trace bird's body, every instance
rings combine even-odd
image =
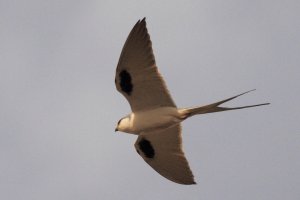
[[[134,112],[128,115],[120,121],[120,123],[118,127],[118,131],[139,135],[139,133],[143,132],[147,133],[152,131],[165,129],[175,125],[183,120],[180,113],[177,108],[173,107],[160,107],[162,108],[158,108],[140,111]]]
[[[195,184],[194,177],[182,149],[181,126],[181,122],[186,119],[195,115],[260,106],[268,103],[231,108],[219,106],[220,105],[237,97],[249,92],[249,91],[215,103],[207,105],[181,109],[176,106],[169,92],[163,79],[158,71],[153,53],[151,40],[146,27],[145,17],[142,21],[138,21],[133,28],[126,41],[121,54],[116,71],[115,83],[118,91],[123,94],[128,101],[131,107],[132,113],[119,120],[116,130],[132,134],[139,135],[135,145],[136,151],[153,169],[166,178],[180,184]]]

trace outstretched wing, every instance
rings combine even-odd
[[[189,185],[190,184],[196,184],[191,170],[189,166],[188,162],[184,155],[182,148],[181,128],[180,124],[175,126],[158,132],[144,133],[140,134],[135,144],[135,147],[140,156],[155,170],[160,174],[166,178],[176,183]]]
[[[165,84],[163,79],[158,71],[153,53],[151,41],[146,26],[145,18],[141,21],[139,20],[132,29],[125,43],[119,59],[118,65],[116,71],[115,82],[117,90],[125,96],[129,103],[133,112],[135,111],[165,106],[172,107],[176,107],[176,106],[171,97]]]

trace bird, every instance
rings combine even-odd
[[[196,184],[193,174],[183,151],[182,144],[182,133],[181,122],[195,115],[248,108],[266,105],[270,103],[266,103],[237,107],[222,107],[220,105],[252,91],[251,90],[212,104],[201,106],[182,108],[178,108],[172,98],[167,88],[166,84],[158,70],[153,52],[151,39],[146,26],[146,17],[141,20],[138,20],[129,34],[121,52],[119,60],[116,68],[115,81],[116,89],[126,98],[130,105],[132,112],[119,120],[115,130],[131,134],[138,135],[137,139],[134,145],[137,152],[154,170],[167,179],[176,183],[186,185],[191,185]]]

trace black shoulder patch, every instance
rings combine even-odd
[[[120,81],[120,85],[123,92],[124,92],[128,95],[131,95],[132,89],[133,91],[132,79],[130,75],[127,70],[122,70],[119,74]]]
[[[140,149],[147,158],[154,158],[155,154],[155,151],[153,147],[150,142],[150,141],[147,140],[143,138],[143,139],[140,140],[139,144],[138,144]]]

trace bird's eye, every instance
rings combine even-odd
[[[119,120],[117,124],[119,125],[121,121],[123,118]]]

